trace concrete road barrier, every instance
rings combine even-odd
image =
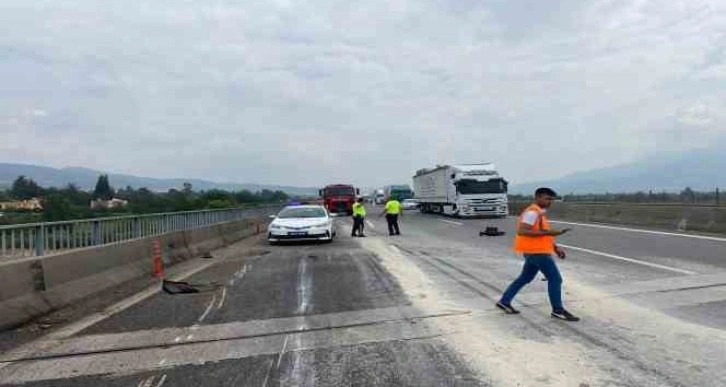
[[[690,231],[711,233],[726,234],[726,207],[673,204],[642,204],[620,203],[589,203],[561,202],[554,205],[550,212],[552,218],[577,222],[605,223],[649,227],[672,231]],[[512,215],[517,215],[530,203],[511,202],[510,211]]]
[[[152,256],[152,242],[160,239],[164,248],[164,264],[168,266],[211,251],[263,231],[266,221],[263,216],[212,225],[208,227],[134,240],[113,245],[85,248],[50,256],[36,257],[0,263],[0,329],[15,326],[113,286],[144,276],[151,276],[153,271]]]

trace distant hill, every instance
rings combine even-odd
[[[130,186],[137,189],[144,187],[154,191],[166,191],[171,188],[181,189],[184,182],[190,182],[195,190],[201,190],[220,189],[233,191],[245,189],[255,192],[265,189],[283,191],[290,195],[317,195],[318,188],[268,185],[237,183],[222,183],[196,179],[170,178],[166,179],[143,177],[131,175],[108,173],[111,185],[115,188],[123,188]],[[33,165],[5,163],[0,163],[0,187],[9,187],[18,176],[23,175],[35,180],[38,184],[44,187],[63,187],[71,183],[75,184],[81,189],[90,190],[94,188],[99,175],[106,172],[86,168],[72,167],[59,169],[48,167]]]
[[[580,194],[587,193],[654,191],[669,191],[674,192],[690,187],[695,190],[712,190],[718,187],[722,189],[726,188],[726,146],[715,146],[707,149],[698,149],[680,153],[665,153],[629,164],[574,173],[560,178],[551,180],[512,185],[510,191],[514,193],[521,193],[528,194],[540,186],[549,186],[562,194],[576,193]]]

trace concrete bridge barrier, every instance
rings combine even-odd
[[[164,251],[163,258],[166,267],[231,244],[264,231],[267,223],[266,215],[277,210],[271,208],[251,211],[234,220],[219,217],[219,222],[200,226],[196,222],[192,228],[147,236],[108,244],[55,251],[52,255],[21,257],[11,257],[0,260],[0,328],[8,328],[25,322],[103,290],[143,276],[153,275],[152,252],[152,243],[157,240],[161,242]]]

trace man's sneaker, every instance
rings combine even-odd
[[[578,321],[581,319],[578,317],[573,315],[565,309],[560,309],[562,310],[556,310],[551,313],[552,317],[567,321]]]
[[[510,314],[518,314],[520,313],[519,310],[518,310],[514,308],[510,305],[507,305],[500,302],[499,301],[496,305],[499,309],[503,310],[505,313]]]

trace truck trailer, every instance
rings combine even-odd
[[[501,217],[506,217],[508,213],[508,201],[507,196],[508,182],[500,176],[493,163],[483,163],[479,164],[441,165],[434,168],[419,169],[413,177],[414,187],[416,197],[420,202],[421,211],[425,213],[438,213],[460,217],[484,216]]]

